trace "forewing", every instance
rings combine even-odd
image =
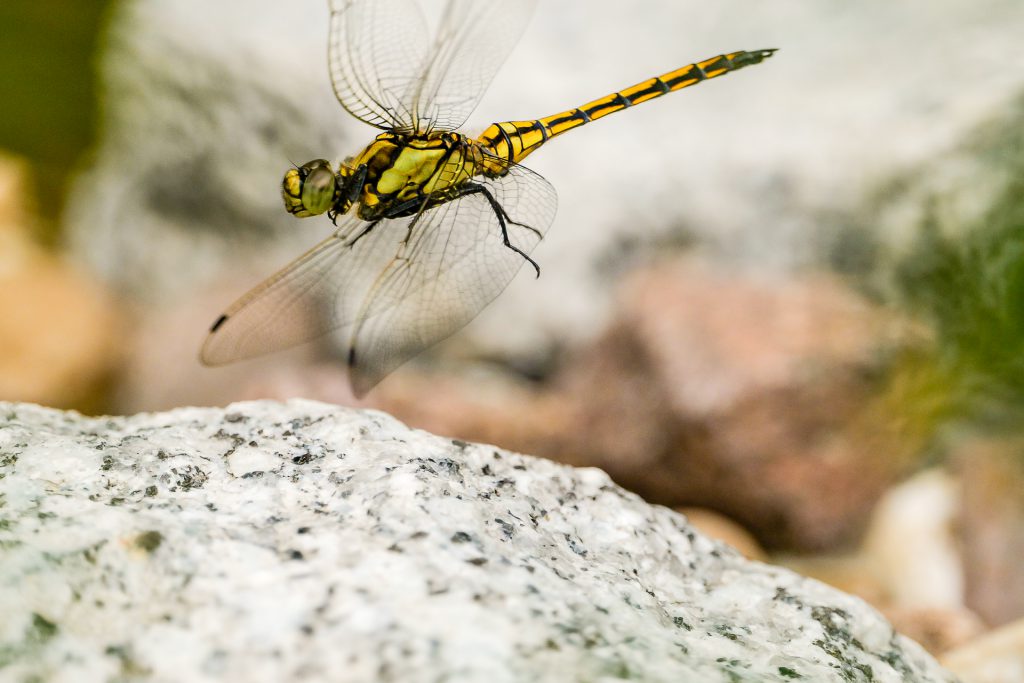
[[[397,252],[411,219],[379,222],[375,225],[349,217],[334,234],[263,282],[234,303],[214,325],[201,350],[200,358],[206,365],[220,365],[286,348],[315,339],[353,324],[364,300],[380,274]],[[352,332],[345,332],[346,339]]]
[[[329,69],[335,93],[341,103],[351,114],[369,124],[384,129],[413,130],[415,116],[408,105],[409,93],[415,90],[426,67],[430,46],[426,23],[419,3],[415,0],[329,0],[330,26],[328,55]]]
[[[425,212],[411,228],[408,241],[402,244],[396,258],[383,269],[364,300],[351,340],[349,355],[352,385],[357,395],[363,395],[389,373],[416,354],[466,325],[506,287],[527,259],[504,244],[498,213],[484,194],[470,194]],[[510,165],[506,175],[493,179],[478,178],[473,181],[486,189],[512,220],[506,222],[509,242],[527,255],[535,248],[553,221],[558,202],[553,187],[542,177],[519,165]]]
[[[523,32],[536,4],[535,0],[449,0],[438,31],[422,71],[405,98],[406,106],[414,112],[416,131],[454,130],[462,126],[475,108],[490,83]]]
[[[433,130],[455,130],[465,122],[525,28],[536,0],[449,0],[434,40],[430,42],[422,10],[417,0],[330,0],[329,68],[335,92],[342,105],[356,117],[379,128],[424,133]]]

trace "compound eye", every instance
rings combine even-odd
[[[310,165],[309,172],[302,184],[301,199],[304,208],[312,215],[322,214],[330,209],[333,203],[335,195],[335,176],[326,162],[322,164]]]

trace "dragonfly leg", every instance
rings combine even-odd
[[[366,164],[361,164],[352,175],[345,179],[340,169],[336,177],[336,182],[339,186],[339,194],[334,204],[327,214],[332,223],[337,227],[337,218],[341,215],[347,213],[351,206],[358,200],[368,173],[368,168]]]
[[[368,174],[368,168],[367,164],[361,164],[349,178],[344,182],[341,194],[344,201],[345,207],[350,206],[359,200],[361,194]]]
[[[421,213],[428,197],[422,198],[413,198],[392,206],[385,214],[385,218],[391,219],[412,216]]]
[[[419,199],[411,199],[397,205],[382,218],[371,221],[362,231],[347,243],[348,248],[353,247],[358,241],[368,234],[382,222],[382,220],[400,217],[409,216],[412,209],[421,208],[423,204],[423,200]],[[415,221],[409,225],[409,233],[415,224]],[[407,235],[404,242],[408,242],[408,232]]]
[[[502,213],[507,223],[526,229],[534,233],[539,239],[543,238],[542,233],[534,227],[513,220],[505,209],[490,196],[489,199],[494,207]],[[490,194],[488,190],[488,195]]]
[[[533,227],[512,220],[508,214],[486,186],[475,183],[466,183],[460,192],[460,196],[465,196],[473,194],[481,194],[486,198],[497,218],[501,229],[504,246],[517,253],[533,266],[536,272],[536,278],[540,277],[540,269],[538,264],[527,254],[510,242],[506,224],[511,224],[528,229],[535,233],[538,237],[542,237],[541,233]]]
[[[371,232],[381,221],[381,219],[370,222],[355,238],[354,238],[345,245],[350,248],[354,246],[359,240]]]

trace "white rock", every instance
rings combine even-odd
[[[893,604],[905,607],[958,610],[964,608],[964,583],[963,570],[956,530],[960,497],[959,482],[943,470],[933,469],[921,473],[890,490],[877,505],[865,537],[864,552]]]
[[[1020,620],[990,632],[942,656],[943,663],[961,676],[966,683],[1024,683],[1024,620]]]
[[[696,533],[681,515],[645,503],[611,483],[607,475],[412,431],[388,416],[309,402],[257,403],[97,420],[27,405],[4,404],[0,413],[0,674],[2,680],[103,681],[580,681],[954,681],[953,677],[861,601],[782,569],[754,563]]]

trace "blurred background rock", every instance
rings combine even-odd
[[[567,0],[542,8],[470,122],[470,132],[495,121],[549,114],[693,60],[740,48],[781,47],[771,62],[601,122],[558,141],[529,161],[558,188],[562,206],[549,237],[536,253],[544,277],[521,276],[472,325],[384,382],[365,402],[428,430],[603,468],[648,500],[688,509],[749,555],[784,562],[866,597],[934,652],[948,652],[967,680],[1012,680],[977,665],[1019,638],[1024,609],[1024,142],[1024,4],[1014,0],[831,3],[662,0],[643,4]],[[200,367],[195,354],[209,324],[228,302],[329,232],[327,219],[297,222],[280,210],[279,180],[290,162],[344,157],[374,133],[344,113],[333,98],[325,66],[325,2],[157,0],[88,1],[8,0],[0,5],[0,244],[0,398],[120,414],[249,398],[303,396],[354,405],[336,349],[319,344],[214,371]]]

